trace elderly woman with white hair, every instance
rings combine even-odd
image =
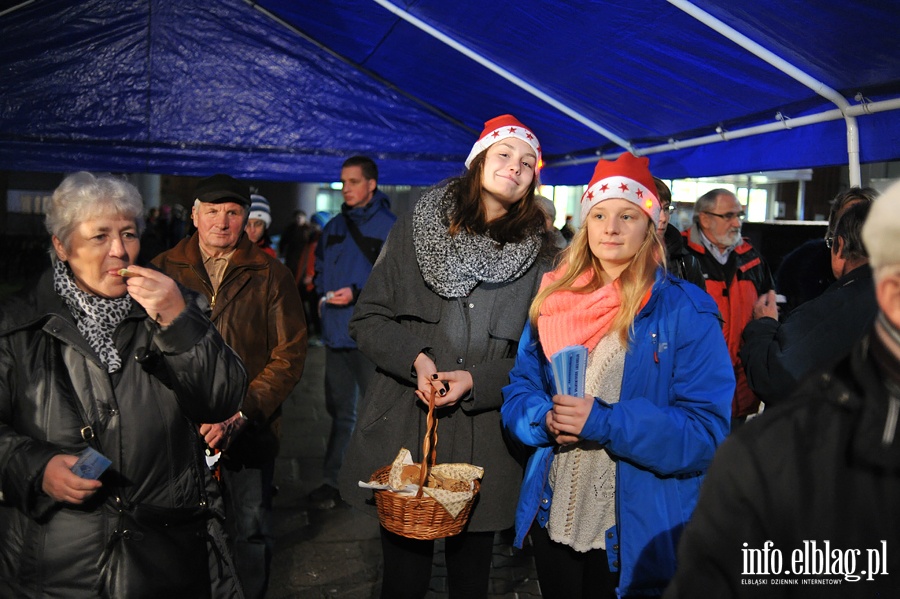
[[[220,504],[213,479],[203,461],[195,423],[225,420],[238,409],[247,385],[243,364],[221,338],[193,297],[183,294],[174,281],[156,270],[134,266],[140,244],[142,201],[136,188],[122,179],[82,172],[67,176],[54,193],[45,221],[52,240],[51,267],[33,287],[0,304],[0,595],[12,597],[241,597],[213,506]]]

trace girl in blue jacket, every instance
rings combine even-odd
[[[716,448],[727,434],[735,379],[713,300],[699,288],[664,273],[663,250],[655,231],[661,209],[647,160],[626,153],[614,162],[600,160],[582,202],[582,225],[556,271],[546,274],[532,306],[500,412],[505,430],[532,450],[527,466],[516,515],[516,546],[530,533],[542,593],[545,598],[660,596],[674,572],[678,535],[694,509],[701,480]],[[549,358],[562,348],[583,344],[589,352],[584,374],[585,397],[556,394]]]

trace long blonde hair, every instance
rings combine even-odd
[[[647,292],[654,283],[657,269],[661,266],[665,267],[665,249],[656,233],[656,227],[652,219],[648,219],[646,235],[638,251],[617,279],[620,286],[621,307],[610,328],[610,333],[618,333],[623,344],[627,346],[632,325]],[[567,248],[562,253],[558,269],[563,269],[563,275],[557,280],[540,291],[532,302],[528,315],[532,326],[537,331],[537,321],[544,301],[555,291],[570,291],[578,293],[589,293],[603,286],[601,275],[603,268],[599,260],[590,249],[586,225],[582,225]],[[574,283],[583,273],[592,268],[595,275],[586,286],[575,287]]]

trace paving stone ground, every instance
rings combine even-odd
[[[320,484],[321,464],[331,420],[325,410],[323,385],[324,371],[324,348],[310,346],[303,378],[284,405],[283,442],[276,470],[276,484],[279,489],[274,501],[273,522],[276,541],[268,599],[377,599],[380,595],[381,553],[377,520],[355,509],[345,506],[330,510],[308,509],[303,499],[308,492]],[[516,550],[510,545],[511,536],[508,532],[495,537],[490,599],[531,599],[541,597],[529,550]],[[430,590],[425,599],[444,599],[448,598],[442,543],[438,540]]]

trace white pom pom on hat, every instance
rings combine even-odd
[[[585,222],[592,207],[605,200],[614,199],[623,199],[638,205],[651,219],[655,224],[659,223],[661,207],[653,177],[649,169],[649,159],[645,157],[637,157],[626,151],[614,161],[599,159],[590,183],[581,200],[581,222]]]
[[[484,129],[464,162],[467,169],[475,157],[497,142],[503,139],[513,137],[523,140],[533,148],[536,156],[535,170],[539,169],[541,162],[541,148],[538,140],[532,131],[512,115],[505,114],[486,121]]]

